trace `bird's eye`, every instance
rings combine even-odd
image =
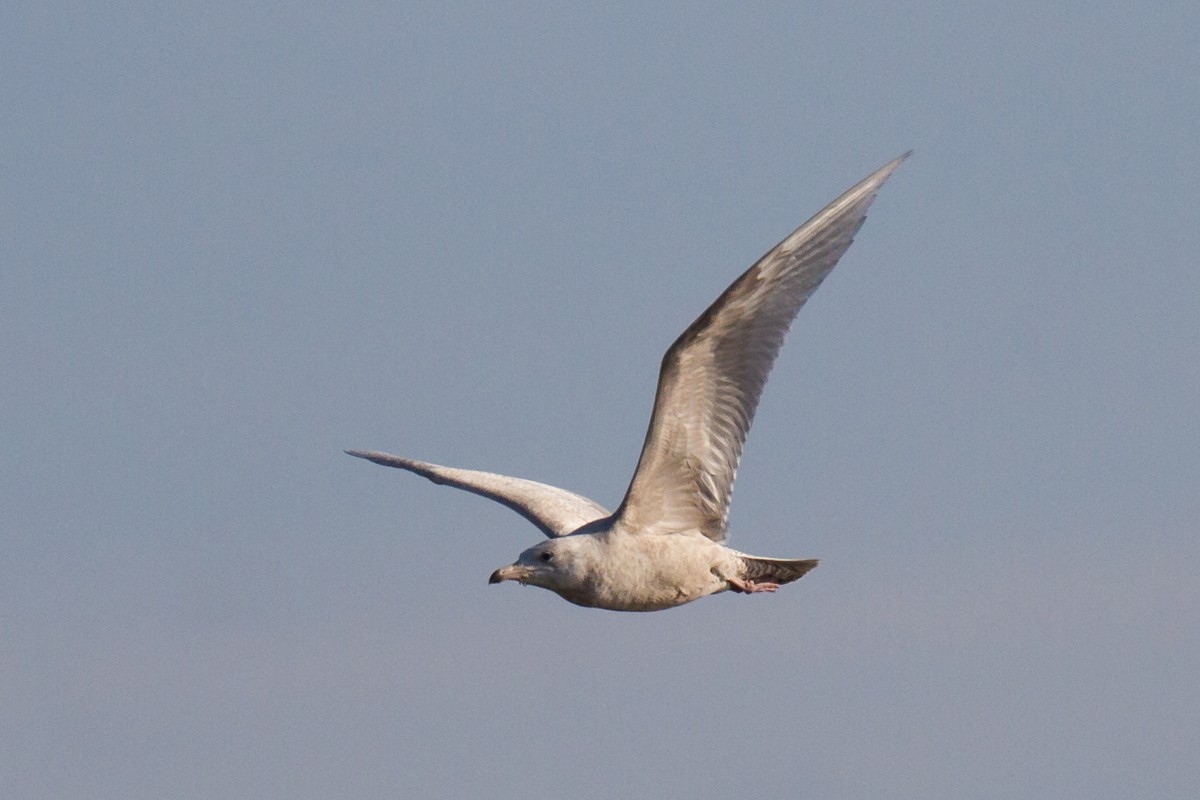
[[[540,561],[547,563],[553,561],[553,554],[547,551],[540,554]]]

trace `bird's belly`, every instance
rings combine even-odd
[[[713,571],[720,564],[723,548],[706,540],[702,541],[676,534],[657,536],[641,536],[615,547],[609,564],[603,569],[584,597],[574,598],[564,595],[565,599],[578,604],[623,611],[656,611],[680,605],[727,588],[727,583]]]

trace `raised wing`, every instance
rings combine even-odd
[[[563,489],[529,480],[480,471],[446,467],[375,451],[345,450],[347,454],[382,465],[406,470],[422,476],[437,484],[455,487],[496,501],[519,513],[539,528],[547,537],[554,538],[569,534],[588,523],[608,516],[609,512],[594,501]]]
[[[769,373],[794,317],[853,241],[880,186],[909,154],[905,153],[860,182],[796,230],[737,279],[671,346],[663,358],[652,416],[637,469],[625,497],[615,516],[615,523],[630,531],[665,533],[699,530],[713,541],[724,542],[729,504],[742,448]]]

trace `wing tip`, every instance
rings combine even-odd
[[[865,220],[867,208],[872,204],[879,190],[899,166],[913,154],[914,150],[909,149],[870,174],[841,195],[799,229],[793,235],[819,219],[831,217],[844,213],[849,209],[858,208],[861,212],[857,221],[858,226]]]
[[[400,458],[380,451],[370,450],[345,449],[343,452],[348,455],[359,458],[384,466],[406,466]]]
[[[900,165],[914,154],[915,149],[910,149],[893,159],[870,175],[863,183],[875,183],[882,184]]]

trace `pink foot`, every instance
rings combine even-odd
[[[750,580],[742,580],[734,578],[728,578],[727,581],[732,589],[738,592],[745,593],[774,592],[779,588],[779,584],[770,582],[757,583]]]

